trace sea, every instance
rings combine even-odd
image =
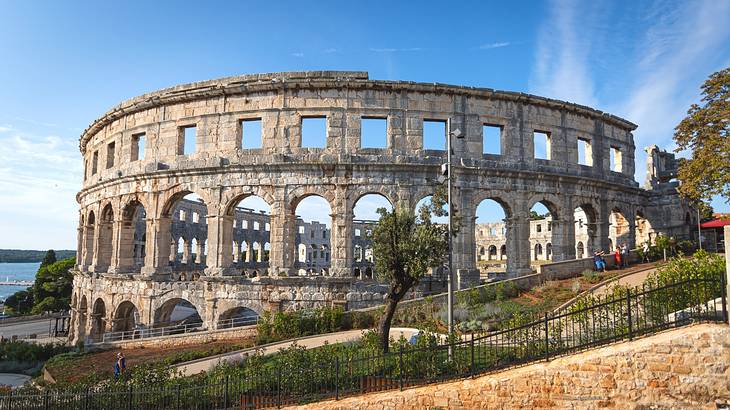
[[[0,281],[13,280],[28,280],[33,281],[41,262],[35,262],[33,263],[0,263]],[[23,290],[28,286],[12,286],[0,285],[0,300],[3,300],[17,291]]]

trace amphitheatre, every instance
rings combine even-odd
[[[457,287],[464,288],[480,283],[480,261],[499,260],[501,277],[515,277],[532,273],[534,258],[556,263],[587,257],[594,250],[609,250],[623,242],[632,248],[661,234],[690,238],[695,212],[676,195],[674,156],[650,146],[647,182],[642,188],[635,180],[633,122],[584,106],[522,93],[441,84],[370,80],[366,72],[319,71],[246,75],[175,86],[124,101],[95,120],[81,135],[79,147],[85,164],[84,185],[79,193],[78,258],[72,296],[71,342],[99,338],[103,333],[169,325],[171,312],[179,303],[194,307],[206,327],[214,330],[221,321],[244,313],[336,305],[351,310],[381,304],[387,287],[375,280],[365,232],[373,221],[356,221],[352,210],[362,197],[376,193],[395,206],[414,207],[435,190],[447,153],[443,147],[424,144],[425,127],[443,127],[444,142],[448,134],[446,123],[461,131],[461,138],[453,138],[453,202],[464,223],[454,240],[453,269]],[[332,221],[305,224],[295,215],[301,200],[318,195],[329,203]],[[385,146],[371,147],[361,137],[362,121],[378,121],[385,125]],[[504,220],[496,224],[476,224],[477,209],[483,201],[496,201],[504,212]],[[312,147],[301,137],[307,121],[322,121],[326,130],[326,144]],[[240,201],[256,196],[269,205],[266,215],[242,208]],[[497,130],[496,152],[486,153],[485,135]],[[539,223],[529,213],[537,202],[549,211]],[[260,136],[245,132],[253,122],[260,125]],[[541,156],[535,147],[538,138],[547,148]]]

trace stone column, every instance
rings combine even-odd
[[[76,263],[78,271],[82,271],[85,269],[84,262],[84,232],[82,222],[81,224],[82,219],[80,219],[79,224],[77,228],[77,256]]]
[[[554,262],[575,259],[575,224],[574,215],[571,210],[565,209],[559,220],[553,220],[551,224],[552,236],[551,240],[552,246],[552,259]]]
[[[145,266],[141,269],[141,273],[146,276],[161,278],[169,278],[171,271],[170,265],[171,247],[171,218],[167,216],[152,218],[148,216],[146,223],[147,249],[145,259]]]
[[[127,273],[133,270],[135,263],[134,235],[135,229],[134,221],[125,221],[121,214],[114,222],[114,236],[111,262],[109,270],[110,273]]]
[[[296,217],[293,213],[289,211],[286,202],[283,198],[274,202],[271,206],[271,222],[270,240],[271,250],[269,264],[269,270],[271,275],[276,276],[281,276],[296,275],[294,268],[295,253]],[[249,241],[248,246],[247,262],[252,262],[253,241]]]
[[[206,216],[208,229],[207,233],[208,249],[208,254],[206,260],[206,265],[205,274],[208,276],[223,276],[226,272],[230,270],[232,263],[232,254],[231,250],[233,217],[223,214],[214,215],[213,213]],[[209,208],[214,208],[210,205]]]
[[[587,256],[592,256],[594,251],[601,250],[608,252],[609,250],[609,238],[610,230],[609,222],[610,210],[605,200],[601,200],[597,214],[595,237],[593,243],[593,249],[587,250]]]
[[[330,276],[343,277],[350,277],[352,268],[353,257],[353,217],[352,208],[348,206],[345,187],[338,187],[335,198],[332,217],[332,228],[330,240]]]
[[[109,266],[109,260],[111,255],[109,253],[111,246],[109,242],[113,237],[112,228],[113,230],[112,223],[106,222],[99,218],[97,225],[94,231],[93,256],[91,266],[89,270],[96,273],[106,272]]]
[[[527,275],[531,273],[530,260],[531,251],[529,238],[530,234],[529,213],[524,202],[525,201],[521,201],[515,205],[512,217],[506,219],[507,237],[507,273],[508,277],[517,277]]]
[[[459,231],[452,241],[452,261],[454,265],[455,278],[458,289],[468,288],[479,284],[480,275],[476,265],[475,223],[476,220],[474,208],[465,204],[470,204],[471,194],[461,190],[461,195],[456,194],[452,202],[456,205],[456,209],[461,219],[461,225]],[[454,191],[458,191],[455,187]]]
[[[628,232],[625,239],[627,243],[629,251],[636,248],[636,217],[635,219],[636,212],[632,209],[628,217],[624,215],[628,223]]]
[[[191,251],[192,245],[190,240],[184,239],[183,246],[183,253],[181,263],[188,265],[192,264],[191,255]]]

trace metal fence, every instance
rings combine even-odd
[[[728,320],[727,299],[724,275],[696,275],[680,281],[650,288],[643,287],[615,293],[598,299],[585,300],[558,314],[549,315],[498,331],[425,347],[404,345],[388,354],[357,353],[339,357],[329,357],[292,367],[262,366],[251,372],[243,368],[233,377],[198,385],[194,379],[181,379],[177,385],[161,387],[130,388],[120,383],[104,389],[34,395],[14,394],[0,397],[0,409],[168,409],[271,408],[393,389],[400,389],[452,379],[465,378],[527,363],[550,358],[613,342],[652,334],[661,330],[697,322],[722,322]]]

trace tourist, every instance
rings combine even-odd
[[[617,269],[621,269],[623,266],[622,256],[621,247],[617,246],[614,251],[615,265]]]
[[[646,243],[645,241],[642,247],[642,262],[649,262],[649,254],[650,248],[648,240]]]
[[[603,259],[603,252],[601,251],[602,252],[595,251],[594,254],[593,259],[596,270],[601,272],[605,272],[605,267],[606,265],[604,260]]]
[[[118,380],[120,376],[122,376],[126,369],[126,363],[125,358],[122,352],[117,353],[117,359],[114,366],[114,376],[115,380]]]
[[[626,242],[624,242],[621,246],[621,256],[622,266],[627,268],[629,264],[628,260],[629,256],[629,250],[628,246]]]

